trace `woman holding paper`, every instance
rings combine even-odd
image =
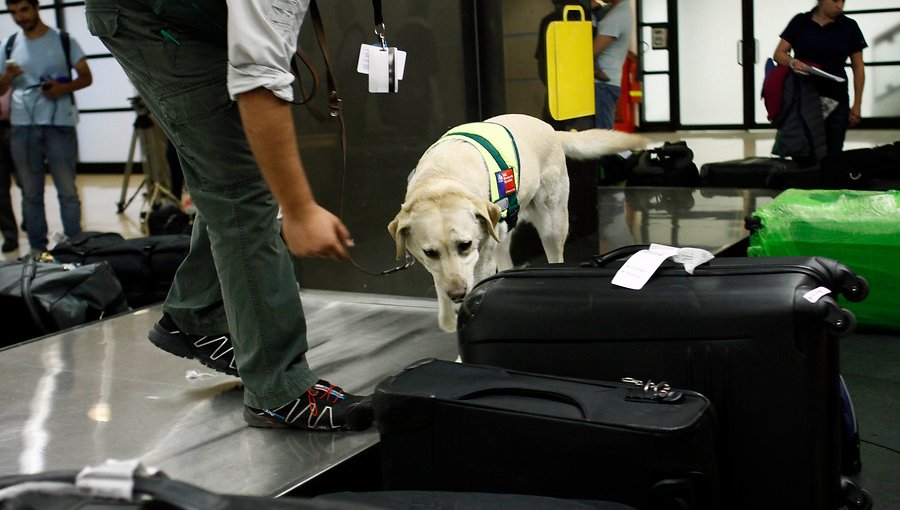
[[[865,78],[862,51],[867,44],[857,22],[843,14],[845,0],[817,0],[817,5],[809,12],[797,14],[788,24],[775,51],[773,58],[780,65],[789,66],[795,73],[804,75],[815,74],[815,88],[823,99],[823,113],[831,110],[825,119],[828,156],[841,153],[848,126],[857,124],[861,117],[861,104]],[[844,65],[849,56],[853,73],[854,97],[852,107],[849,100],[847,76]]]

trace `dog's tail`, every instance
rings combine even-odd
[[[586,160],[595,159],[605,155],[618,153],[626,150],[643,149],[648,145],[649,141],[644,136],[614,130],[598,129],[590,129],[585,131],[575,132],[557,131],[556,135],[562,146],[567,157],[577,160]]]

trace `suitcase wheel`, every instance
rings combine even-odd
[[[841,338],[849,335],[856,329],[857,321],[854,314],[844,309],[840,309],[842,313],[838,314],[833,320],[830,313],[829,316],[826,320],[829,325],[832,332],[835,336]]]
[[[847,281],[842,289],[842,294],[849,302],[859,302],[865,299],[869,292],[869,286],[867,280],[860,276],[856,276],[855,278],[849,279],[851,281]]]
[[[846,477],[842,477],[841,482],[841,492],[844,504],[848,510],[872,510],[874,503],[872,496],[865,490],[861,488],[854,482]]]

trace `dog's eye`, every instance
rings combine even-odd
[[[429,258],[432,259],[436,259],[440,256],[439,255],[437,251],[432,249],[425,249],[427,250],[423,250],[424,255]]]
[[[460,242],[458,245],[458,249],[460,253],[464,253],[468,251],[471,247],[473,242],[469,241],[464,241],[466,242]]]

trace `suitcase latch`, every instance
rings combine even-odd
[[[621,378],[623,383],[635,385],[637,388],[632,389],[625,397],[625,401],[640,402],[665,403],[675,403],[680,402],[683,398],[683,392],[677,390],[673,390],[667,382],[662,382],[656,383],[649,379],[645,382],[640,380],[629,377]]]

